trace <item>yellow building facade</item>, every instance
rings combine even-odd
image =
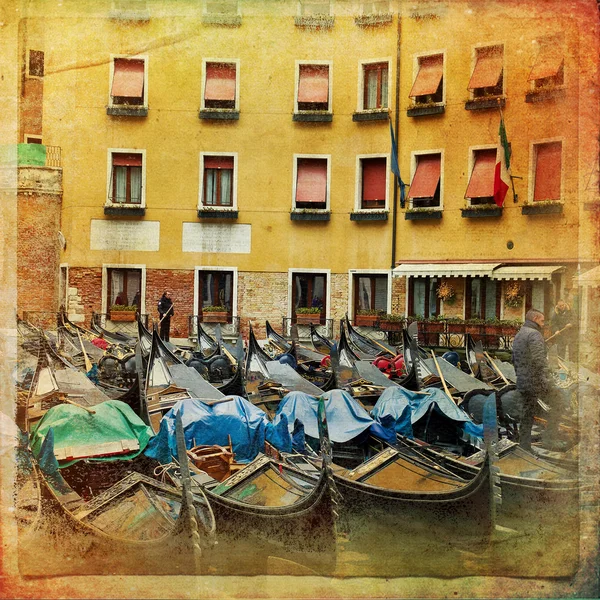
[[[190,335],[189,316],[210,323],[210,307],[225,306],[227,332],[268,321],[285,329],[309,308],[329,336],[345,313],[355,322],[359,310],[376,310],[409,316],[520,319],[532,305],[549,313],[558,297],[577,300],[573,277],[597,261],[595,208],[598,204],[597,10],[593,2],[577,2],[566,12],[563,2],[538,4],[503,1],[336,2],[117,0],[42,8],[28,4],[19,29],[22,95],[18,140],[60,149],[62,176],[61,232],[64,237],[56,299],[73,319],[88,322],[94,312],[110,319],[111,305],[136,305],[141,313],[157,317],[156,304],[164,290],[171,291],[175,307],[172,336]],[[509,189],[501,207],[494,202],[493,191],[501,114],[511,151]],[[397,134],[399,167],[406,197],[395,187],[389,123]],[[443,281],[453,298],[439,299]]]

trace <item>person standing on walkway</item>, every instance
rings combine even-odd
[[[551,319],[551,328],[553,336],[558,333],[556,337],[557,351],[559,358],[566,359],[567,347],[569,360],[573,362],[577,359],[578,349],[578,339],[576,318],[573,312],[567,303],[562,299],[558,301],[554,310],[554,314]]]
[[[162,340],[169,341],[170,329],[170,320],[174,313],[173,303],[171,299],[169,291],[165,291],[158,303],[158,311],[160,319],[160,329],[159,333]]]
[[[547,359],[546,346],[542,332],[545,322],[545,316],[540,310],[532,309],[525,314],[525,322],[514,338],[512,349],[512,357],[517,379],[516,386],[522,397],[522,415],[520,420],[519,431],[520,445],[527,450],[531,450],[531,433],[537,400],[541,400],[550,406],[550,412],[543,438],[543,446],[549,449],[559,449],[555,437],[558,432],[563,396],[561,391],[553,381]]]

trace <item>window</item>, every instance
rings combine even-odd
[[[354,276],[354,304],[355,312],[361,310],[375,310],[387,312],[388,288],[388,275],[375,275],[361,274]]]
[[[300,15],[303,16],[330,15],[330,2],[327,0],[301,0],[300,5]]]
[[[324,324],[324,319],[326,314],[327,288],[327,277],[325,274],[303,273],[293,273],[292,280],[292,296],[293,320],[296,320],[296,311],[298,308],[317,307],[320,309],[320,314],[316,315],[320,322]]]
[[[433,153],[413,156],[413,177],[409,192],[408,197],[411,202],[411,208],[421,208],[436,207],[441,208],[441,153]]]
[[[135,305],[141,310],[141,293],[142,271],[138,269],[110,268],[107,271],[107,309],[114,305],[126,305],[128,306]]]
[[[437,277],[409,277],[408,304],[408,316],[420,316],[427,318],[440,315],[440,300],[437,296],[436,290],[439,282]]]
[[[237,154],[233,153],[224,154],[220,153],[201,153],[200,158],[200,195],[199,210],[218,209],[235,211],[237,207],[237,176],[236,172]]]
[[[296,111],[330,111],[330,90],[331,86],[330,69],[331,65],[327,63],[313,63],[309,64],[297,64],[297,84]]]
[[[471,206],[475,205],[494,204],[494,182],[497,150],[496,148],[474,150],[472,153],[472,167],[471,174],[465,195]]]
[[[501,312],[501,286],[499,282],[488,278],[476,277],[467,277],[465,281],[465,319],[475,318],[486,319],[500,318]]]
[[[561,182],[562,160],[562,144],[559,140],[554,142],[542,143],[534,144],[533,149],[534,171],[533,202],[546,201],[556,201],[561,200]]]
[[[234,272],[225,270],[198,270],[198,314],[202,317],[204,307],[211,306],[224,306],[228,314],[228,320],[230,320],[233,314],[234,298]]]
[[[210,14],[227,15],[238,15],[238,0],[206,0],[206,13]]]
[[[237,76],[238,70],[236,62],[231,62],[227,61],[219,62],[205,61],[205,74],[203,100],[203,109],[236,109],[238,96],[237,89],[238,89]]]
[[[294,192],[294,209],[316,209],[327,210],[329,203],[329,161],[328,157],[301,157],[295,156],[293,194]]]
[[[468,87],[472,94],[474,99],[501,96],[503,95],[503,46],[492,46],[476,49],[475,66]]]
[[[143,58],[114,58],[112,62],[112,70],[110,96],[110,105],[116,105],[130,107],[143,107],[147,106],[146,60]]]
[[[27,69],[29,77],[42,78],[44,77],[44,52],[36,50],[29,50],[28,54],[28,58]]]
[[[377,62],[375,63],[367,63],[362,65],[363,85],[362,110],[385,109],[388,107],[388,86],[389,62]]]
[[[144,153],[133,151],[109,151],[110,174],[109,181],[109,194],[108,203],[135,206],[140,207],[144,205]]]
[[[359,195],[357,206],[360,210],[379,209],[387,209],[388,174],[387,157],[358,157]]]
[[[373,1],[366,1],[362,2],[362,14],[365,15],[384,14],[389,13],[389,0],[377,0]]]
[[[539,41],[539,51],[534,65],[529,75],[528,79],[531,83],[533,90],[562,86],[564,83],[564,54],[562,44],[555,39],[550,40]]]
[[[25,143],[28,144],[42,144],[42,137],[40,136],[39,136],[27,134],[24,135]]]
[[[444,99],[444,94],[443,75],[444,63],[442,54],[418,57],[418,71],[409,96],[413,100],[415,104],[421,104],[442,103]]]

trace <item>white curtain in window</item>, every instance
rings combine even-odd
[[[142,173],[141,167],[130,167],[131,175],[131,203],[136,204],[141,203]]]
[[[496,290],[497,282],[489,279],[485,279],[486,290],[486,294],[485,319],[491,319],[496,317]]]
[[[436,315],[437,298],[437,294],[436,290],[437,290],[438,279],[434,277],[430,279],[429,298],[429,314],[424,316],[429,317]]]
[[[545,308],[544,295],[544,290],[545,286],[544,282],[540,281],[535,281],[532,285],[532,307],[543,312]]]
[[[358,281],[359,288],[358,291],[358,310],[367,310],[371,309],[371,282],[370,278],[366,277],[360,277]]]
[[[225,305],[230,309],[232,305],[231,299],[232,301],[232,275],[227,273],[225,281]]]
[[[377,108],[377,96],[378,78],[378,74],[377,70],[373,69],[368,71],[367,76],[367,108]]]
[[[111,290],[110,305],[116,304],[116,300],[119,294],[123,293],[124,285],[124,275],[122,271],[112,270],[111,273]]]
[[[127,171],[127,167],[121,166],[115,166],[115,188],[113,191],[113,202],[117,202],[121,203],[126,202],[126,193]]]
[[[387,311],[387,286],[388,282],[387,278],[379,277],[375,279],[375,304],[374,308],[377,310]]]
[[[213,275],[209,273],[205,275],[204,280],[204,297],[203,306],[211,306],[215,304],[213,301]]]
[[[128,300],[127,304],[130,305],[134,304],[133,299],[139,291],[141,296],[141,272],[137,271],[129,271],[127,274],[127,284]]]
[[[228,169],[225,169],[220,171],[221,177],[221,197],[220,199],[221,205],[229,205],[231,196],[232,171]]]
[[[206,195],[204,203],[206,205],[214,205],[216,202],[216,175],[217,173],[215,169],[205,169],[206,185]]]
[[[413,311],[415,316],[417,315],[424,316],[425,312],[425,279],[415,279],[413,287]]]
[[[387,69],[383,69],[381,73],[381,108],[387,108],[388,88],[388,73]]]
[[[471,283],[471,316],[474,318],[481,318],[481,279],[473,279]]]

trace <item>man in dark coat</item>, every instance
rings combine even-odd
[[[554,314],[551,320],[551,325],[552,335],[560,332],[556,338],[557,350],[558,356],[564,359],[566,355],[566,351],[568,346],[569,360],[574,362],[577,358],[578,350],[578,336],[576,326],[576,318],[573,312],[567,303],[562,300],[559,300],[554,310]]]
[[[170,320],[174,313],[173,304],[168,291],[164,291],[162,296],[158,303],[158,311],[160,319],[160,337],[165,341],[169,341],[170,329]]]
[[[553,382],[547,359],[545,342],[542,333],[545,321],[544,314],[536,309],[532,309],[527,312],[524,324],[514,338],[512,350],[512,356],[517,378],[516,386],[523,399],[522,415],[519,429],[520,445],[527,450],[531,450],[531,433],[536,405],[538,398],[551,407],[544,438],[544,445],[549,448],[557,445],[553,439],[558,430],[561,407],[563,400],[562,392]]]

